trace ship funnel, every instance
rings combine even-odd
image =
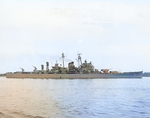
[[[43,74],[44,72],[44,65],[41,65],[41,70]]]
[[[48,73],[49,69],[49,62],[46,62],[46,70]]]

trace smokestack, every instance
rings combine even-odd
[[[41,69],[43,75],[44,72],[44,65],[41,65]]]
[[[46,70],[48,73],[49,69],[49,62],[46,62]]]

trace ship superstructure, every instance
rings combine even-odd
[[[90,61],[89,63],[85,60],[83,64],[82,61],[80,54],[81,55],[80,53],[76,54],[78,55],[78,60],[77,58],[78,63],[78,67],[76,67],[73,61],[68,63],[68,67],[64,67],[64,57],[65,59],[64,53],[62,53],[63,67],[59,66],[59,63],[58,65],[57,60],[54,66],[52,66],[52,69],[48,71],[45,71],[49,74],[89,74],[96,73],[98,72],[97,68],[95,71],[94,68],[94,67]]]

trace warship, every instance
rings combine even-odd
[[[133,72],[126,72],[110,71],[110,69],[101,69],[99,72],[99,70],[94,68],[93,64],[90,61],[89,63],[85,60],[82,64],[81,53],[79,53],[77,54],[78,58],[77,60],[78,64],[78,67],[76,67],[73,61],[69,62],[67,67],[64,66],[64,61],[65,56],[63,52],[62,54],[62,62],[63,64],[61,65],[58,64],[56,60],[56,62],[54,66],[52,66],[52,69],[49,69],[49,62],[46,62],[46,70],[44,70],[44,65],[41,65],[41,70],[36,70],[38,69],[34,66],[33,65],[34,69],[32,72],[25,72],[23,68],[20,69],[23,71],[19,72],[17,72],[11,73],[13,72],[6,73],[6,77],[9,78],[42,78],[49,79],[47,78],[56,79],[82,79],[99,78],[142,78],[143,71]]]

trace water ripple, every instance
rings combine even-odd
[[[150,83],[150,79],[142,79],[137,81],[136,79],[87,79],[89,80],[83,79],[58,79],[60,80],[54,79],[12,79],[0,78],[0,117],[3,118],[86,118],[121,118],[130,118],[128,117],[135,118],[133,117],[142,118],[148,118],[150,115],[150,96],[149,92],[150,88],[149,83]]]

